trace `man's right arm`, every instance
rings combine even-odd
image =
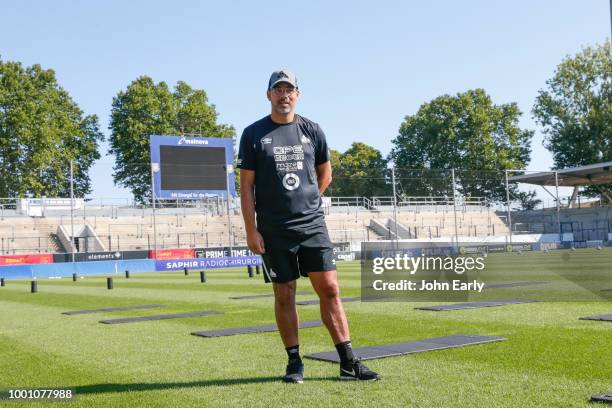
[[[250,250],[257,254],[265,253],[265,248],[263,238],[256,227],[255,216],[255,200],[254,196],[255,170],[241,169],[240,172],[240,190],[241,208],[244,221],[247,238],[247,244]]]

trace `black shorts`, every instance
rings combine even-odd
[[[307,277],[310,272],[320,272],[336,270],[333,247],[325,230],[318,229],[315,231],[296,233],[285,231],[281,234],[262,233],[265,245],[266,253],[262,255],[264,278],[267,282],[283,283],[295,280],[302,276]],[[281,244],[278,239],[281,235],[283,239]]]

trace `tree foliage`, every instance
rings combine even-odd
[[[533,111],[536,121],[544,127],[545,139],[545,147],[552,152],[556,169],[592,164],[601,162],[612,161],[612,43],[608,40],[602,45],[587,48],[573,57],[567,57],[558,65],[553,77],[546,82],[547,87],[539,91]],[[598,195],[600,190],[607,190],[607,195],[612,196],[612,185],[606,185],[596,188],[591,186],[586,189],[586,194],[593,196]]]
[[[396,166],[396,177],[401,185],[401,192],[409,196],[452,196],[452,186],[451,169],[455,169],[457,191],[464,196],[484,197],[491,202],[505,201],[504,169],[523,169],[529,161],[532,131],[519,128],[518,123],[521,113],[516,103],[495,105],[483,89],[474,89],[454,96],[444,95],[422,105],[416,114],[406,116],[399,130],[399,134],[393,141],[393,147],[390,156]]]
[[[348,150],[343,153],[333,150],[331,152],[331,159],[333,175],[333,182],[329,189],[328,194],[339,197],[371,196],[389,195],[390,188],[386,182],[387,173],[388,173],[386,162],[379,151],[364,143],[354,142]]]
[[[209,103],[205,90],[194,89],[184,82],[179,81],[172,92],[164,81],[156,84],[150,77],[141,76],[130,84],[127,89],[119,92],[112,102],[110,127],[111,132],[110,143],[110,152],[116,156],[113,176],[115,183],[131,189],[135,199],[141,202],[150,197],[150,152],[149,135],[155,134],[162,135],[199,135],[210,137],[230,138],[236,134],[232,126],[217,123],[218,114],[214,105]]]
[[[530,191],[526,192],[522,191],[517,191],[513,190],[515,191],[512,201],[517,200],[520,204],[522,210],[533,210],[542,203],[542,200],[536,198],[536,191]]]
[[[25,68],[18,62],[4,62],[0,59],[0,197],[67,197],[70,193],[70,160],[74,161],[74,195],[81,198],[92,191],[88,172],[95,160],[99,159],[98,143],[105,138],[100,131],[97,116],[93,115],[86,116],[70,96],[57,82],[54,71],[50,69],[45,70],[38,64]]]

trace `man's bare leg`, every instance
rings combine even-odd
[[[299,338],[298,333],[299,323],[299,319],[295,303],[296,282],[293,281],[285,283],[273,283],[273,287],[275,296],[275,315],[281,338],[289,357],[286,373],[282,381],[289,383],[303,383],[303,378],[304,368],[299,353]]]
[[[320,309],[321,317],[331,336],[335,345],[350,340],[350,335],[347,321],[343,306],[340,297],[339,287],[337,277],[337,272],[335,270],[323,272],[313,272],[308,274],[312,285],[320,300]]]
[[[273,283],[275,299],[275,315],[281,338],[285,348],[294,346],[299,344],[298,328],[299,323],[299,319],[295,303],[296,281],[291,281],[286,283]]]
[[[322,319],[326,326],[331,336],[340,357],[340,380],[364,380],[368,381],[381,379],[379,375],[361,363],[359,359],[354,358],[348,325],[345,312],[341,301],[337,276],[337,272],[335,270],[323,272],[308,273],[312,285],[320,299],[320,311]]]

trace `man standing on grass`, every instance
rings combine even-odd
[[[317,123],[294,113],[299,96],[297,80],[292,72],[283,69],[272,73],[268,83],[267,97],[271,104],[271,114],[248,126],[242,134],[237,165],[241,169],[240,176],[241,204],[249,248],[255,253],[262,254],[265,278],[273,283],[276,320],[289,360],[283,382],[303,383],[303,364],[299,354],[298,315],[295,303],[296,281],[300,276],[308,277],[320,300],[321,317],[331,336],[340,357],[340,380],[377,380],[380,376],[369,369],[353,356],[347,320],[340,297],[332,245],[328,233],[321,204],[321,195],[331,183],[331,167],[325,135]]]

